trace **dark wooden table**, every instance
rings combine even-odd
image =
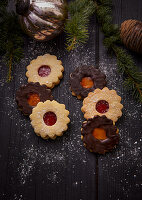
[[[111,58],[107,53],[102,43],[103,35],[100,31],[94,15],[90,22],[89,29],[90,37],[87,44],[70,53],[65,50],[65,33],[62,34],[50,42],[44,43],[38,43],[27,37],[25,40],[25,56],[20,63],[15,66],[13,72],[13,81],[10,83],[6,83],[7,68],[1,60],[0,69],[0,200],[77,200],[123,200],[127,199],[132,200],[142,200],[142,134],[141,105],[136,102],[125,90],[123,86],[123,77],[118,72],[115,58]],[[122,118],[116,123],[120,130],[121,140],[117,149],[103,156],[94,155],[85,149],[80,138],[80,132],[81,124],[84,119],[81,111],[82,101],[78,100],[72,96],[69,90],[69,75],[76,67],[83,64],[91,64],[97,66],[106,74],[109,88],[115,89],[122,98],[122,102],[124,106]],[[71,122],[68,131],[54,141],[46,141],[36,136],[30,124],[29,118],[24,116],[17,109],[15,101],[15,92],[21,85],[27,83],[27,79],[25,75],[26,67],[33,58],[46,53],[55,54],[63,63],[65,69],[64,76],[60,84],[53,89],[53,95],[58,102],[65,104],[67,109],[69,109]],[[113,8],[114,22],[119,24],[127,19],[135,19],[142,20],[142,0],[113,0]],[[132,53],[137,64],[141,70],[142,63],[141,56]]]

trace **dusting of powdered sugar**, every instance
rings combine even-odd
[[[70,116],[71,121],[69,125],[69,130],[64,135],[61,139],[58,139],[61,147],[59,148],[58,143],[56,146],[56,141],[52,143],[52,148],[49,149],[48,145],[51,141],[47,142],[47,146],[40,145],[36,146],[37,145],[28,146],[28,143],[22,151],[23,158],[19,164],[17,169],[19,173],[19,180],[21,184],[25,184],[29,181],[31,176],[36,170],[38,174],[45,173],[45,169],[47,171],[46,175],[42,181],[43,185],[45,182],[56,183],[63,181],[63,177],[61,175],[62,170],[66,170],[67,163],[70,163],[73,174],[75,171],[75,167],[78,162],[85,166],[88,161],[88,154],[86,154],[86,149],[84,149],[81,139],[80,130],[83,119],[83,115],[81,112],[82,101],[77,100],[76,97],[72,96],[69,90],[69,74],[78,66],[85,64],[93,64],[95,59],[95,53],[90,51],[89,49],[84,50],[83,47],[80,51],[76,50],[71,53],[65,57],[65,54],[60,52],[56,49],[56,54],[51,52],[54,51],[53,45],[52,48],[48,49],[48,53],[55,54],[60,60],[62,54],[67,60],[64,66],[65,70],[64,80],[60,84],[57,89],[56,87],[53,92],[55,97],[58,102],[66,104],[66,107],[70,112],[69,118]],[[46,50],[45,46],[41,46],[38,44],[36,44],[36,50],[33,49],[30,43],[30,51],[29,49],[30,56],[35,57],[39,55],[39,51],[45,52]],[[24,137],[28,139],[30,138],[30,133],[26,133]],[[69,109],[72,103],[74,106],[74,110]],[[64,88],[63,93],[60,92],[62,88]],[[92,58],[92,62],[90,62],[90,58]],[[36,168],[38,164],[40,167]],[[64,65],[64,60],[62,60],[62,61]],[[66,68],[68,68],[67,73]]]
[[[14,124],[11,134],[10,148],[15,150],[9,152],[11,160],[8,169],[12,170],[11,174],[11,184],[15,185],[18,183],[21,187],[34,184],[36,177],[41,184],[61,184],[65,180],[67,172],[76,177],[72,180],[72,185],[73,189],[81,186],[87,188],[87,183],[77,176],[80,170],[86,170],[84,173],[91,177],[95,172],[95,165],[93,165],[96,156],[88,152],[84,147],[80,138],[81,134],[80,131],[81,125],[84,120],[82,112],[81,113],[82,102],[75,97],[72,96],[69,87],[69,74],[77,67],[83,65],[95,65],[95,51],[93,46],[90,50],[89,45],[84,47],[80,47],[69,53],[63,49],[59,48],[56,40],[45,44],[29,40],[28,42],[25,56],[20,63],[15,66],[14,73],[14,79],[15,83],[8,84],[5,82],[6,72],[4,68],[1,68],[2,78],[0,81],[1,91],[6,100],[1,102],[3,107],[0,111],[5,117]],[[17,106],[15,100],[15,94],[17,89],[23,84],[27,84],[27,79],[25,75],[26,71],[26,67],[30,62],[38,56],[46,54],[44,53],[49,53],[57,56],[57,58],[62,60],[65,69],[64,76],[59,85],[52,90],[54,97],[59,103],[63,103],[70,112],[69,116],[71,120],[69,127],[62,137],[58,137],[55,141],[46,141],[36,136],[30,124],[29,118],[22,115],[20,111],[17,110]],[[126,92],[122,86],[123,82],[123,77],[119,74],[117,69],[116,60],[101,54],[99,66],[100,70],[106,74],[108,88],[116,90],[118,94],[122,97],[122,102],[124,106],[122,118],[116,124],[120,130],[121,139],[119,147],[111,153],[99,157],[100,174],[101,178],[110,177],[103,182],[109,186],[113,183],[124,191],[125,198],[127,197],[132,187],[136,187],[139,188],[141,183],[137,182],[138,173],[142,173],[142,162],[140,159],[142,142],[141,131],[137,128],[140,124],[141,116],[140,112],[141,106]],[[13,199],[24,199],[22,195],[13,194],[15,195]],[[134,182],[128,186],[130,176],[133,177]],[[113,198],[111,193],[108,189],[108,194],[112,200]],[[119,178],[114,175],[119,172],[120,173]],[[93,166],[92,169],[87,167],[87,165]],[[134,166],[135,170],[133,172],[132,170]]]
[[[87,165],[88,159],[88,154],[86,150],[83,146],[82,142],[80,138],[80,130],[83,119],[83,115],[81,112],[82,101],[77,100],[76,97],[72,96],[69,90],[69,76],[70,72],[80,65],[84,63],[86,64],[93,64],[94,60],[90,63],[91,56],[94,59],[94,52],[90,52],[88,48],[85,52],[83,48],[78,55],[78,50],[68,54],[63,51],[56,48],[57,44],[53,42],[52,46],[48,46],[48,52],[47,50],[47,46],[41,43],[37,43],[34,41],[29,41],[25,57],[19,64],[15,65],[14,78],[16,83],[12,92],[11,87],[13,86],[8,86],[5,100],[3,103],[3,108],[7,108],[4,114],[15,124],[15,128],[12,132],[11,146],[16,143],[15,151],[17,154],[13,156],[13,152],[14,151],[10,152],[11,160],[8,167],[14,172],[11,176],[10,183],[14,185],[18,182],[21,186],[28,184],[33,181],[34,174],[38,174],[41,178],[42,184],[47,183],[57,184],[63,181],[65,177],[62,176],[62,172],[67,170],[65,166],[70,166],[72,173],[75,173],[77,163],[80,162],[80,165],[84,166]],[[62,59],[63,65],[65,69],[64,78],[58,86],[53,91],[54,98],[59,102],[65,104],[67,109],[70,111],[70,116],[71,122],[69,125],[69,130],[65,133],[63,137],[59,138],[54,141],[44,141],[36,136],[30,124],[29,118],[22,115],[20,111],[17,109],[17,105],[15,101],[15,94],[17,89],[22,85],[27,83],[27,79],[25,75],[26,71],[26,67],[30,61],[34,59],[41,54],[42,51],[42,55],[49,53],[57,56],[58,59]],[[1,86],[6,87],[5,79],[6,73],[2,81]],[[71,104],[75,105],[74,110],[70,110]],[[16,173],[18,178],[14,179]],[[16,157],[18,157],[18,162],[17,160],[15,164]],[[15,142],[15,136],[18,138]],[[80,185],[82,180],[79,180]],[[72,70],[65,70],[69,68]],[[64,60],[61,58],[64,57]]]
[[[123,84],[123,79],[122,75],[118,73],[118,70],[115,59],[111,59],[106,56],[102,56],[100,64],[100,68],[106,75],[109,89],[115,89],[122,98],[122,103],[124,107],[123,110],[123,115],[116,124],[118,126],[120,135],[120,143],[117,149],[113,153],[107,154],[104,156],[100,156],[99,160],[100,168],[100,175],[103,177],[110,177],[104,180],[104,184],[109,185],[105,187],[107,187],[109,199],[113,199],[115,198],[112,194],[111,186],[113,185],[121,191],[122,197],[129,198],[130,192],[137,190],[141,191],[142,187],[142,183],[139,179],[137,175],[142,173],[142,160],[140,159],[142,150],[141,145],[142,147],[142,128],[141,123],[142,117],[141,113],[142,108],[141,104],[136,102],[132,97],[131,93],[129,93],[124,89]]]

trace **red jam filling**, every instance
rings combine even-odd
[[[96,107],[97,112],[102,113],[106,113],[108,111],[109,107],[109,103],[108,102],[104,100],[101,100],[97,102]]]
[[[80,83],[83,88],[89,88],[93,87],[94,84],[91,78],[89,77],[86,77],[82,78],[82,79]]]
[[[42,65],[38,70],[38,72],[39,76],[44,77],[48,76],[51,72],[51,68],[50,67],[46,65]]]
[[[100,128],[95,128],[93,132],[93,136],[97,139],[99,140],[103,140],[107,139],[106,132],[104,129]]]
[[[30,94],[27,101],[29,102],[27,103],[31,106],[35,106],[40,102],[40,98],[38,94]]]
[[[57,120],[57,118],[55,114],[56,113],[50,112],[46,112],[43,117],[44,122],[47,126],[51,126],[55,124]]]

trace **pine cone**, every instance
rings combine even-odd
[[[142,55],[142,23],[141,21],[133,20],[129,19],[131,20],[128,20],[124,21],[121,25],[121,34],[120,34],[122,41],[127,48],[132,50],[138,53],[141,53]]]

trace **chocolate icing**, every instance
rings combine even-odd
[[[29,105],[27,100],[30,94],[35,94],[35,93],[39,95],[41,103],[42,102],[43,102],[47,100],[53,100],[53,96],[52,96],[50,88],[49,90],[46,85],[40,85],[38,82],[34,83],[31,82],[26,85],[21,86],[19,90],[17,91],[16,96],[16,101],[19,108],[23,113],[25,115],[30,115],[32,113],[32,109],[33,107]]]
[[[84,123],[82,125],[82,129],[81,133],[83,136],[83,142],[88,150],[92,151],[93,152],[103,154],[108,151],[112,150],[115,146],[115,145],[119,143],[119,134],[115,133],[117,132],[117,128],[114,124],[113,126],[113,121],[109,119],[105,116],[104,115],[102,116],[95,116],[94,118],[90,119]],[[106,132],[107,139],[103,140],[99,140],[94,137],[92,133],[95,128],[101,128],[105,130]]]
[[[103,73],[98,69],[97,69],[93,66],[89,66],[83,65],[85,66],[78,67],[72,74],[71,72],[70,79],[71,91],[73,91],[78,97],[79,95],[83,98],[87,97],[88,93],[93,91],[97,88],[103,89],[106,85],[106,77],[104,73]],[[89,88],[83,88],[80,83],[83,77],[90,77],[94,83],[93,87]]]

